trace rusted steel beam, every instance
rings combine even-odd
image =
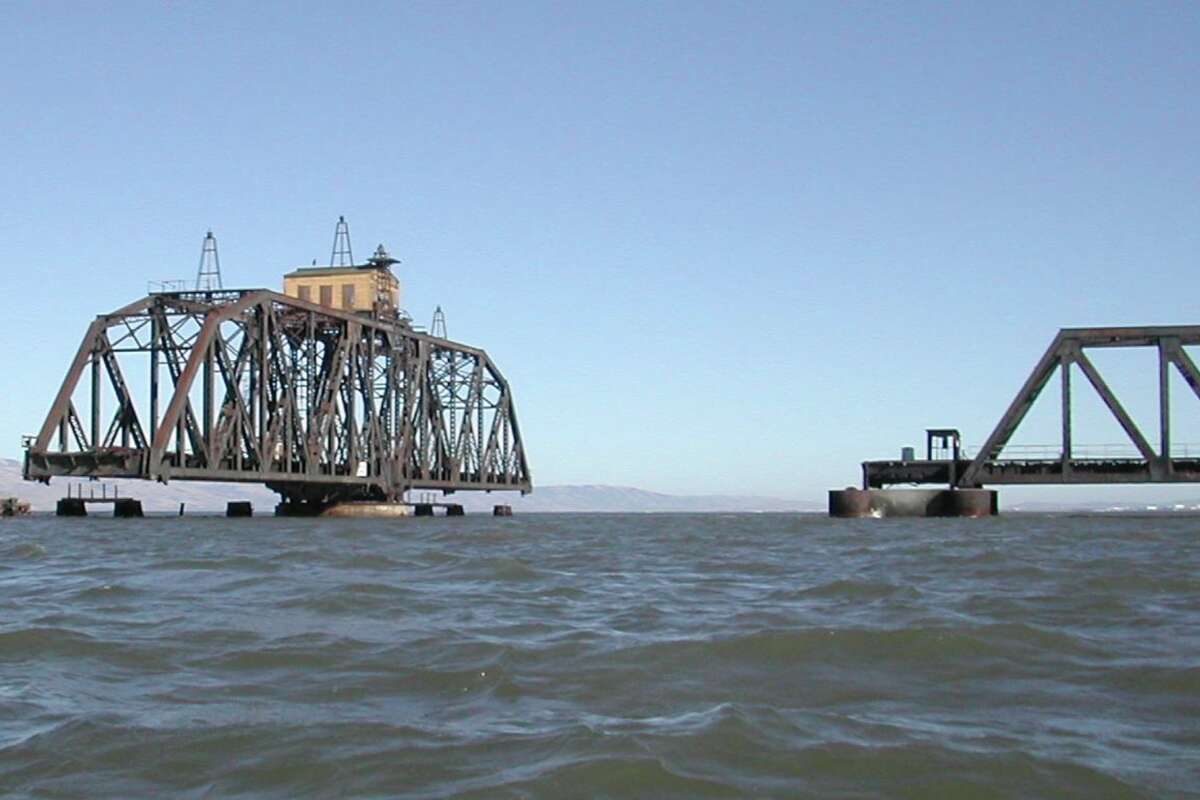
[[[1156,461],[1156,454],[1137,426],[1079,346],[1074,345],[1073,358],[1137,449],[1148,462]]]
[[[1077,342],[1083,347],[1131,347],[1155,345],[1160,339],[1167,338],[1177,339],[1181,344],[1188,345],[1200,344],[1200,326],[1189,325],[1187,326],[1140,326],[1118,327],[1067,328],[1060,330],[1060,335]]]

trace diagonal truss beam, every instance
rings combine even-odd
[[[1132,419],[1077,343],[1072,346],[1073,360],[1077,363],[1102,400],[1121,426],[1124,431],[1144,458],[1148,461],[1154,461],[1157,457],[1153,449]]]
[[[1061,331],[1052,342],[980,450],[978,456],[959,479],[966,485],[972,484],[980,468],[985,461],[995,458],[1012,437],[1056,369],[1060,365],[1064,346],[1064,336]]]
[[[1170,454],[1170,408],[1167,376],[1169,363],[1173,363],[1196,396],[1200,400],[1200,371],[1183,348],[1183,344],[1200,344],[1200,326],[1161,326],[1163,327],[1063,329],[1056,336],[975,457],[963,472],[956,486],[977,486],[989,463],[996,461],[1055,371],[1060,369],[1062,380],[1062,474],[1066,477],[1072,470],[1070,368],[1076,364],[1144,460],[1145,468],[1153,479],[1160,480],[1173,469]],[[1156,452],[1084,351],[1088,348],[1113,348],[1156,347],[1159,354],[1159,375],[1160,450]]]

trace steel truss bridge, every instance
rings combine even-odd
[[[316,510],[346,500],[399,501],[408,489],[531,491],[532,485],[509,385],[484,351],[413,330],[405,321],[338,311],[266,290],[155,293],[97,319],[90,326],[38,435],[27,443],[24,477],[45,482],[57,476],[265,483],[292,508]]]
[[[903,483],[939,483],[954,488],[976,488],[986,484],[1047,484],[1200,482],[1200,454],[1171,455],[1169,372],[1174,366],[1195,395],[1200,399],[1200,371],[1183,347],[1200,343],[1200,326],[1161,326],[1061,329],[975,457],[967,459],[959,446],[957,430],[930,430],[925,460],[873,461],[863,463],[863,488],[874,488]],[[1159,431],[1157,449],[1143,434],[1085,352],[1102,348],[1155,348],[1158,358]],[[1129,439],[1134,455],[1127,457],[1076,451],[1071,438],[1072,367],[1076,365]],[[1056,454],[1035,456],[1005,447],[1056,372],[1060,375],[1061,403],[1061,446]],[[935,458],[935,440],[943,445],[944,458]]]

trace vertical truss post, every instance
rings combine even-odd
[[[273,453],[268,452],[268,424],[270,400],[279,398],[269,398],[269,350],[270,322],[267,303],[261,303],[255,311],[258,320],[259,350],[258,359],[259,375],[258,386],[259,390],[257,426],[259,458],[259,470],[268,471],[273,461]]]
[[[101,358],[99,350],[99,339],[93,343],[94,349],[91,356],[91,441],[94,447],[98,447],[102,444],[101,423],[101,381],[100,368]]]
[[[1169,471],[1171,467],[1170,454],[1170,411],[1169,388],[1169,368],[1171,361],[1169,343],[1161,337],[1157,342],[1158,368],[1160,432],[1160,458],[1164,468]]]
[[[150,318],[151,332],[150,359],[150,415],[149,422],[150,434],[152,438],[157,432],[159,417],[159,344],[160,339],[159,320],[159,313],[152,313]],[[168,353],[168,358],[172,358],[174,354]]]
[[[1061,430],[1062,436],[1061,455],[1063,476],[1067,475],[1071,468],[1072,450],[1071,378],[1071,368],[1072,362],[1069,356],[1064,355],[1060,362],[1061,382]]]
[[[203,347],[204,359],[202,370],[202,411],[203,415],[202,428],[205,445],[205,461],[210,467],[214,466],[213,459],[214,450],[213,445],[214,386],[214,369],[213,348],[217,345],[216,341],[210,341]],[[217,338],[219,341],[219,330]]]

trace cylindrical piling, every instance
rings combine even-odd
[[[866,517],[983,517],[998,514],[998,496],[996,490],[980,489],[848,489],[829,491],[829,514],[833,517],[861,518]]]
[[[829,514],[833,517],[846,517],[850,518],[871,516],[870,509],[871,496],[869,491],[850,487],[843,490],[830,490],[829,495]]]
[[[998,494],[995,490],[973,489],[960,489],[950,493],[951,516],[966,517],[984,517],[998,514]]]
[[[347,502],[336,504],[327,508],[319,515],[323,517],[346,518],[389,518],[408,517],[413,515],[413,507],[406,503],[368,502]]]

